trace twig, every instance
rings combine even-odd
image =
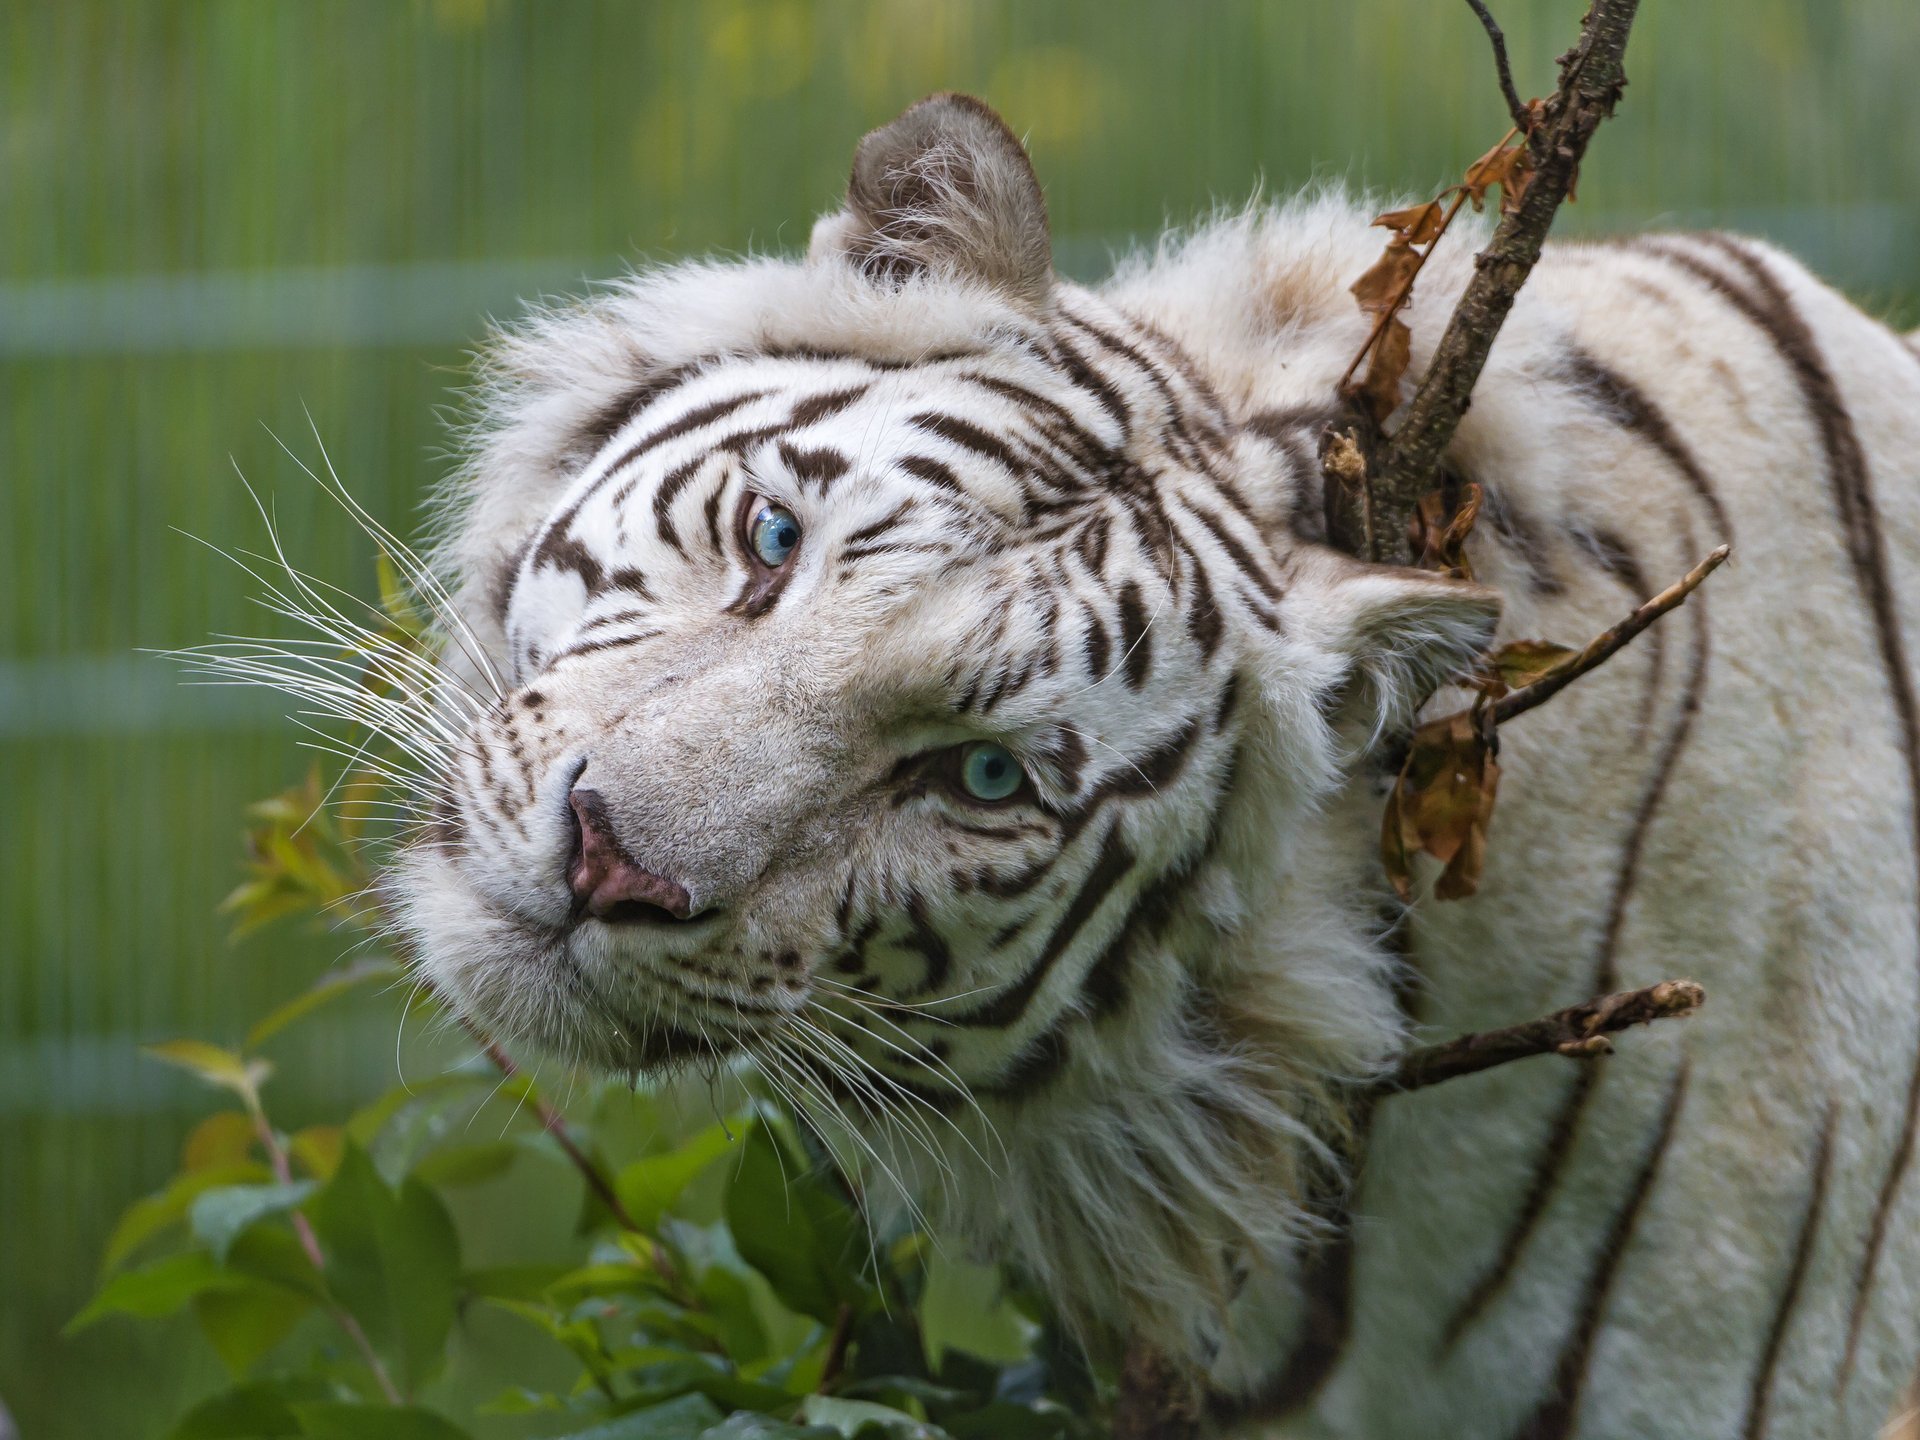
[[[1724,544],[1715,549],[1679,581],[1642,604],[1628,616],[1593,639],[1582,651],[1534,682],[1512,690],[1488,705],[1494,724],[1502,724],[1548,700],[1561,689],[1602,664],[1663,615],[1680,605],[1730,555],[1730,547]]]
[[[1530,115],[1527,105],[1520,99],[1513,81],[1503,32],[1482,0],[1467,0],[1488,34],[1494,54],[1499,84],[1515,126],[1523,132],[1530,127]]]
[[[1360,366],[1380,343],[1394,320],[1410,299],[1420,271],[1469,197],[1465,187],[1457,187],[1451,203],[1433,237],[1424,250],[1415,250],[1417,259],[1391,303],[1380,312],[1368,336],[1340,381],[1339,389],[1344,393],[1350,385]],[[1514,132],[1510,131],[1506,139],[1511,139]]]
[[[1622,59],[1639,0],[1592,0],[1578,44],[1561,58],[1560,85],[1527,126],[1533,172],[1518,205],[1503,218],[1449,320],[1422,381],[1397,428],[1366,457],[1375,520],[1372,545],[1362,552],[1356,524],[1346,521],[1334,535],[1335,542],[1372,560],[1405,564],[1412,562],[1407,526],[1423,495],[1434,489],[1440,460],[1464,415],[1473,387],[1517,294],[1539,256],[1556,211],[1572,189],[1580,161],[1595,130],[1610,115],[1625,83]]]
[[[581,1174],[589,1188],[623,1229],[639,1233],[642,1229],[626,1210],[611,1182],[573,1138],[562,1114],[536,1091],[529,1094],[541,1124]],[[517,1064],[498,1042],[461,1017],[460,1023],[481,1051],[509,1081],[522,1074]]]
[[[370,1371],[388,1404],[398,1406],[404,1403],[403,1397],[356,1317],[338,1302],[329,1301],[324,1306],[328,1314],[353,1344]],[[294,1182],[287,1154],[257,1100],[249,1108],[254,1127],[278,1183],[286,1187]],[[311,1223],[303,1212],[296,1207],[290,1218],[300,1244],[316,1273],[325,1273],[325,1256]]]
[[[817,1393],[826,1393],[843,1371],[852,1328],[853,1308],[843,1302],[837,1309],[819,1382],[816,1387]]]
[[[1612,1052],[1609,1034],[1654,1021],[1691,1015],[1705,1000],[1705,989],[1691,980],[1669,980],[1649,987],[1606,995],[1523,1024],[1468,1035],[1409,1051],[1391,1076],[1374,1088],[1382,1095],[1409,1091],[1475,1073],[1513,1061],[1550,1053],[1576,1059],[1590,1059]]]

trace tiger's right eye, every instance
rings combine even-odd
[[[747,544],[754,556],[771,570],[784,564],[798,544],[802,534],[800,523],[791,511],[777,504],[765,503],[753,512],[747,528]]]
[[[1008,799],[1018,792],[1025,780],[1024,772],[1017,759],[1004,747],[992,742],[975,742],[965,747],[960,756],[959,773],[962,786],[973,799],[988,803],[997,803]]]

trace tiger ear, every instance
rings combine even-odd
[[[1365,564],[1321,547],[1304,547],[1295,584],[1283,603],[1287,624],[1334,661],[1335,690],[1326,697],[1328,707],[1377,736],[1406,725],[1437,688],[1465,673],[1491,644],[1501,612],[1500,594],[1483,586],[1402,567]]]
[[[985,282],[1035,314],[1045,310],[1053,281],[1050,237],[1043,193],[1024,146],[998,114],[982,101],[960,93],[942,93],[916,103],[892,122],[865,135],[855,153],[844,210],[823,217],[812,230],[810,259],[841,255],[875,277],[898,280],[920,273],[938,273]]]

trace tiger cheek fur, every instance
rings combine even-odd
[[[1485,648],[1502,611],[1494,590],[1356,564],[1323,547],[1317,440],[1365,323],[1343,288],[1369,262],[1365,212],[1331,199],[1222,221],[1090,291],[1054,277],[1041,190],[1018,140],[977,100],[936,96],[861,142],[843,209],[818,222],[806,261],[761,259],[648,272],[502,336],[485,370],[468,462],[451,487],[440,566],[461,580],[445,669],[475,692],[496,676],[504,696],[450,745],[434,824],[397,857],[384,890],[426,978],[483,1027],[610,1071],[650,1070],[747,1050],[811,1121],[861,1131],[902,1193],[953,1237],[1020,1267],[1095,1346],[1140,1333],[1276,1410],[1315,1404],[1340,1434],[1562,1434],[1599,1322],[1567,1322],[1571,1292],[1502,1329],[1522,1377],[1506,1389],[1427,1333],[1471,1286],[1462,1257],[1497,1248],[1474,1217],[1418,1255],[1330,1232],[1317,1209],[1367,1120],[1346,1099],[1404,1040],[1407,990],[1373,853],[1388,745],[1425,697]],[[1726,538],[1708,480],[1652,399],[1563,336],[1585,292],[1552,251],[1503,338],[1455,455],[1489,477],[1566,468],[1515,438],[1538,431],[1542,386],[1565,399],[1555,443],[1608,476],[1622,446],[1650,448],[1682,485],[1658,544]],[[1643,585],[1633,539],[1574,488],[1543,536],[1539,495],[1493,482],[1475,563],[1520,609],[1506,624],[1575,639]],[[1413,918],[1411,945],[1500,957],[1499,982],[1541,988],[1528,1014],[1587,996],[1590,982],[1530,968],[1539,897],[1505,935]],[[1414,1236],[1435,1217],[1433,1144],[1388,1128],[1372,1148],[1416,1163],[1370,1170],[1368,1194]],[[1556,700],[1611,785],[1685,741],[1617,742],[1617,722]],[[1711,1090],[1681,1082],[1632,1102],[1657,1141]],[[1635,266],[1707,266],[1706,280],[1745,296],[1739,261],[1688,255]],[[1438,256],[1422,284],[1427,308],[1464,282],[1465,262]],[[1845,1403],[1866,1414],[1884,1375],[1870,1364]],[[1456,1019],[1509,1022],[1494,1000],[1452,1004]],[[1396,1272],[1449,1297],[1415,1313]],[[1572,884],[1543,841],[1537,863],[1558,896]],[[1575,836],[1581,874],[1618,863]],[[1452,1132],[1473,1137],[1485,1117],[1448,1111]],[[1651,688],[1641,726],[1667,714]]]

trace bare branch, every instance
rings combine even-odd
[[[1669,980],[1649,987],[1610,994],[1523,1024],[1468,1035],[1412,1050],[1402,1060],[1392,1075],[1376,1088],[1381,1095],[1410,1091],[1537,1055],[1555,1054],[1574,1059],[1592,1059],[1612,1052],[1609,1034],[1658,1020],[1691,1015],[1705,1000],[1705,989],[1691,980]]]
[[[1512,690],[1489,705],[1495,725],[1502,724],[1539,705],[1611,657],[1663,615],[1680,605],[1702,582],[1730,556],[1730,546],[1722,545],[1715,549],[1679,581],[1642,604],[1628,616],[1595,638],[1580,653],[1532,683]]]
[[[1623,56],[1639,0],[1592,0],[1578,44],[1561,59],[1561,82],[1528,131],[1533,172],[1516,207],[1504,216],[1491,241],[1476,259],[1476,271],[1451,316],[1423,380],[1395,430],[1366,458],[1374,521],[1371,544],[1365,550],[1356,497],[1336,496],[1333,540],[1351,552],[1379,562],[1411,564],[1407,525],[1423,495],[1436,488],[1440,460],[1467,408],[1471,392],[1516,295],[1539,257],[1555,214],[1572,189],[1587,144],[1600,123],[1610,115],[1624,85]]]
[[[1520,99],[1513,81],[1503,32],[1482,0],[1467,0],[1489,37],[1494,54],[1499,84],[1514,125],[1524,133],[1531,127],[1531,116],[1527,105]]]

